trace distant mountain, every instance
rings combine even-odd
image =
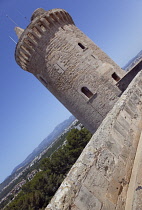
[[[75,117],[74,116],[70,116],[69,118],[58,125],[55,128],[38,146],[33,151],[22,163],[15,167],[10,176],[7,177],[0,185],[0,192],[1,192],[3,188],[9,184],[13,179],[19,175],[22,170],[34,160],[36,156],[40,155],[41,151],[42,152],[54,142],[57,138],[59,136],[63,133],[65,129],[69,127],[75,119]]]
[[[123,68],[125,71],[129,71],[130,70],[139,62],[140,62],[141,59],[142,61],[142,49],[138,54],[127,63]]]
[[[16,172],[19,168],[20,170],[22,166],[23,167],[28,164],[45,149],[60,135],[61,135],[64,130],[75,120],[75,117],[74,116],[70,116],[69,119],[66,120],[61,123],[55,127],[55,129],[40,143],[33,151],[22,163],[15,167],[13,171],[12,170],[12,174]]]

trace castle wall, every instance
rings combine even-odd
[[[134,79],[103,121],[101,125],[91,139],[76,162],[73,166],[48,206],[47,206],[46,210],[65,210],[69,209],[74,210],[114,210],[122,210],[129,205],[133,209],[140,209],[141,187],[141,176],[139,172],[141,171],[142,159],[140,154],[141,148],[141,142],[140,138],[142,130],[142,72],[140,72]],[[134,180],[132,176],[135,168],[137,169]],[[133,180],[134,185],[131,186],[130,178]],[[133,167],[133,162],[134,164],[134,170]]]
[[[44,84],[69,111],[78,119],[83,123],[85,127],[89,129],[93,133],[94,133],[108,112],[113,106],[118,99],[121,92],[118,87],[115,86],[116,82],[111,76],[115,71],[121,79],[125,73],[103,52],[85,35],[74,25],[65,25],[61,27],[55,32],[54,30],[55,35],[52,34],[49,40],[44,38],[43,39],[38,48],[43,50],[42,54],[39,50],[39,55],[41,54],[45,55],[45,61],[43,66],[40,62],[31,61],[31,70],[34,65],[34,75],[40,80],[44,79]],[[89,99],[80,91],[83,86],[87,87],[91,91],[93,96]],[[82,43],[85,48],[84,51],[77,43]],[[48,46],[44,48],[43,46]]]
[[[126,74],[118,65],[84,34],[75,26],[72,19],[66,11],[59,9],[48,11],[49,12],[39,9],[34,12],[32,17],[32,21],[20,37],[15,54],[17,63],[24,69],[34,74],[53,95],[88,129],[93,133],[94,133],[106,115],[111,109],[120,96],[122,91],[115,84]]]
[[[141,202],[142,194],[142,161],[142,131],[141,133],[140,139],[139,141],[135,158],[132,171],[131,177],[127,193],[127,196],[125,210],[137,210],[142,209],[142,200]]]
[[[125,91],[128,86],[133,79],[137,74],[138,72],[142,70],[142,61],[139,62],[134,66],[133,67],[130,71],[128,71],[124,77],[119,81],[118,82],[116,85],[117,85],[117,86],[122,92]]]

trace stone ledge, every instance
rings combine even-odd
[[[87,196],[91,198],[86,200],[86,204],[85,210],[89,210],[93,202],[95,202],[93,210],[94,209],[98,210],[94,207],[96,206],[100,209],[111,210],[108,208],[117,209],[124,209],[126,200],[126,195],[129,184],[133,164],[142,128],[142,90],[140,85],[142,80],[142,71],[134,79],[110,112],[109,112],[107,116],[103,121],[101,125],[93,136],[72,168],[47,207],[46,210],[67,210],[76,208],[82,210],[83,200],[82,195],[88,192]],[[94,172],[98,174],[98,178],[95,179],[90,184],[90,177],[94,175]],[[129,151],[124,158],[124,151],[128,151]],[[115,143],[119,145],[118,148],[114,147]],[[135,97],[136,92],[138,92],[137,97]],[[83,193],[82,189],[87,189]],[[102,176],[104,181],[99,178]],[[104,183],[108,183],[105,186]],[[120,148],[120,151],[117,150]]]

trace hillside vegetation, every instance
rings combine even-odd
[[[41,210],[45,209],[45,208],[51,199],[54,195],[60,185],[68,172],[79,156],[83,149],[90,139],[91,137],[91,133],[87,130],[84,128],[79,131],[78,129],[73,129],[69,132],[63,145],[54,152],[52,154],[50,157],[42,159],[40,163],[40,170],[32,180],[24,185],[23,186],[21,191],[18,195],[9,205],[4,208],[6,210]]]

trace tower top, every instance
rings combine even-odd
[[[15,29],[14,29],[18,37],[18,39],[19,39],[24,31],[25,30],[19,27],[15,27]]]
[[[38,17],[46,12],[47,11],[41,8],[37,8],[33,13],[31,17],[31,21],[32,21],[37,17]]]
[[[16,47],[15,53],[15,57],[17,64],[21,66],[22,69],[32,72],[33,66],[30,65],[30,60],[35,58],[35,53],[40,55],[40,52],[38,52],[40,44],[43,44],[43,38],[45,42],[47,42],[51,39],[52,35],[54,38],[55,32],[59,30],[59,28],[64,26],[65,25],[73,24],[74,26],[74,23],[71,17],[65,10],[61,9],[54,9],[47,11],[41,8],[37,8],[32,15],[31,19],[31,23],[27,26],[28,27],[24,30],[18,27],[17,26],[15,30],[19,40]]]

